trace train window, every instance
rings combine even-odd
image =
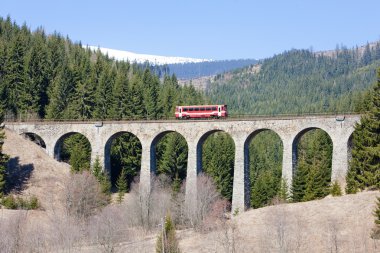
[[[199,109],[202,111],[205,111],[206,108],[203,107]]]
[[[195,108],[194,107],[195,111],[199,111],[201,109],[199,108]]]
[[[183,111],[186,112],[188,111],[188,108],[183,108]]]
[[[221,107],[219,105],[218,110],[220,113],[221,111]]]
[[[211,107],[207,107],[206,109],[207,111],[211,111],[212,110]]]
[[[218,109],[216,107],[212,107],[212,111],[216,111]]]
[[[193,111],[195,109],[193,108],[189,108],[189,111]]]

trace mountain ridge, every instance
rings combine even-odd
[[[120,61],[127,61],[139,63],[143,63],[148,62],[154,65],[176,64],[177,63],[190,63],[211,62],[215,60],[210,59],[192,58],[188,57],[168,56],[155,55],[135,53],[130,51],[112,49],[108,48],[92,46],[85,46],[92,50],[100,50],[103,54],[107,54],[110,57]]]

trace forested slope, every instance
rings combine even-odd
[[[229,105],[230,112],[237,114],[251,114],[255,115],[315,113],[332,112],[349,112],[358,111],[355,107],[362,98],[363,93],[375,80],[376,69],[380,63],[380,42],[369,44],[362,48],[349,49],[345,48],[339,48],[333,53],[326,54],[320,53],[314,53],[308,50],[291,50],[264,60],[254,68],[250,67],[217,76],[211,84],[207,94],[214,103],[224,103]]]
[[[171,116],[174,112],[174,106],[179,103],[202,103],[204,99],[202,95],[195,91],[193,87],[179,87],[175,76],[164,76],[162,82],[156,74],[156,70],[150,66],[141,66],[124,62],[115,61],[100,53],[83,48],[80,43],[73,43],[69,38],[65,38],[58,34],[46,35],[42,28],[32,32],[26,25],[19,26],[8,19],[0,19],[0,90],[1,104],[8,117],[27,118],[70,119],[126,119],[137,118],[154,119]]]
[[[210,61],[198,63],[170,64],[167,65],[169,72],[175,74],[179,79],[186,80],[207,76],[211,76],[236,69],[244,67],[257,63],[258,61],[254,59],[241,59],[239,60],[230,60]]]

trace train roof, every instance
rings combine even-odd
[[[206,107],[221,106],[228,106],[225,104],[216,104],[214,105],[177,105],[178,108],[178,106],[183,107]]]

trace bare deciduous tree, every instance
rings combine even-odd
[[[190,226],[195,228],[199,228],[203,223],[211,212],[216,202],[221,201],[222,198],[217,190],[212,178],[204,174],[200,174],[197,178],[197,194],[196,203],[187,203],[185,213]],[[214,215],[222,215],[219,213],[214,213]],[[223,210],[222,213],[223,213],[227,210]]]
[[[102,192],[99,184],[95,177],[90,173],[86,171],[81,172],[83,173],[78,173],[72,174],[69,178],[65,183],[65,208],[68,215],[73,216],[80,220],[84,220],[94,214],[97,209],[107,203],[106,198]]]

